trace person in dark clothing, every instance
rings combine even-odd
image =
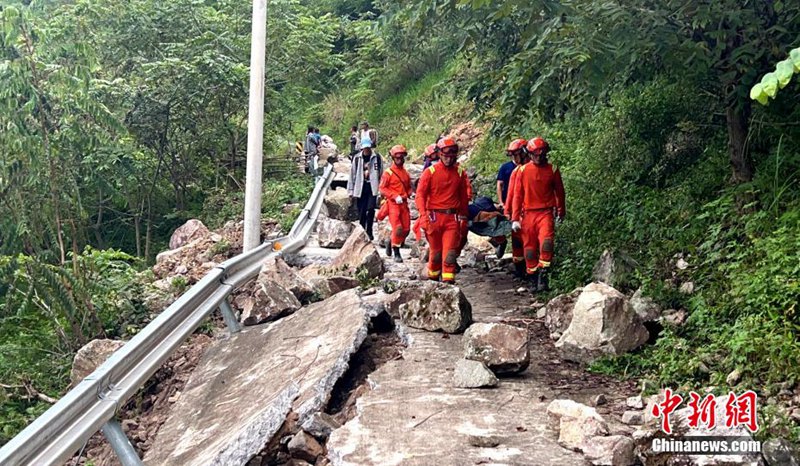
[[[351,128],[351,132],[349,140],[350,146],[350,153],[349,155],[351,159],[358,151],[357,147],[358,145],[358,128],[355,124]]]

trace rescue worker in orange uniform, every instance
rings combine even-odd
[[[390,257],[394,252],[394,262],[404,262],[399,251],[410,231],[410,212],[408,202],[412,192],[410,175],[404,167],[405,158],[408,154],[404,145],[395,145],[390,149],[389,154],[393,161],[392,165],[384,172],[379,189],[388,204],[389,218],[392,230],[391,238],[386,247],[386,255]]]
[[[507,153],[511,158],[516,167],[512,172],[509,181],[506,199],[502,199],[505,217],[512,219],[514,194],[518,172],[523,165],[527,163],[529,159],[526,148],[527,142],[524,138],[519,138],[512,141],[507,147]],[[520,278],[525,278],[526,274],[526,268],[524,256],[522,235],[520,231],[512,232],[512,258],[515,269],[515,275]],[[504,244],[502,249],[505,250]]]
[[[456,163],[459,149],[454,139],[446,136],[438,142],[440,161],[431,166],[422,173],[416,193],[416,201],[421,220],[421,225],[430,246],[428,266],[428,278],[432,280],[441,280],[446,283],[455,283],[457,259],[460,249],[462,229],[467,222],[468,206],[468,183],[466,171]]]
[[[549,149],[548,143],[540,136],[529,141],[526,148],[532,161],[520,167],[517,174],[512,209],[512,231],[522,232],[526,271],[534,291],[545,291],[549,289],[548,277],[554,248],[554,216],[559,222],[565,218],[566,213],[564,187],[559,169],[548,163],[547,156]]]

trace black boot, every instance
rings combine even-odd
[[[514,270],[515,268],[514,274],[517,278],[524,279],[526,276],[526,266],[524,262],[514,262]]]
[[[496,253],[496,257],[498,260],[503,258],[502,257],[504,256],[507,246],[507,241],[502,242],[496,246],[495,253]]]
[[[532,273],[527,275],[528,289],[529,287],[530,292],[534,293],[538,291],[538,286],[540,274],[540,270],[538,268]]]
[[[403,261],[402,256],[401,258],[400,248],[398,247],[393,247],[394,255],[394,262],[398,263],[402,263]]]
[[[537,286],[537,292],[545,292],[549,291],[549,285],[548,272],[547,268],[543,268],[539,270]]]
[[[392,246],[391,241],[387,240],[386,239],[386,243],[385,252],[387,257],[392,257]]]

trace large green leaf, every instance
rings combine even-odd
[[[790,81],[794,73],[794,66],[790,58],[789,59],[779,62],[776,68],[776,73],[779,84],[781,89],[785,87]]]
[[[779,86],[778,78],[776,72],[772,72],[767,74],[761,79],[761,84],[765,93],[771,97],[775,97]]]
[[[768,97],[761,83],[758,83],[751,88],[750,94],[750,98],[759,102],[760,104],[765,105],[768,103]]]

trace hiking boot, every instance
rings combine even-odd
[[[402,257],[401,256],[400,249],[399,247],[395,247],[393,248],[394,254],[394,262],[398,263],[402,263],[403,261]]]
[[[455,265],[455,273],[460,273],[461,271],[461,267],[457,262]]]
[[[496,246],[495,250],[496,256],[497,259],[501,259],[504,255],[507,247],[507,241],[502,242]]]
[[[387,240],[385,249],[385,253],[387,257],[392,257],[392,247],[391,242]]]
[[[538,292],[539,279],[540,275],[540,270],[536,268],[536,271],[532,273],[527,275],[526,279],[527,281],[527,286],[530,292],[534,293]]]
[[[537,282],[537,292],[544,292],[549,291],[549,284],[548,273],[547,269],[541,269],[539,272]]]
[[[524,279],[526,278],[526,266],[524,262],[515,262],[514,265],[514,274],[517,278]]]

